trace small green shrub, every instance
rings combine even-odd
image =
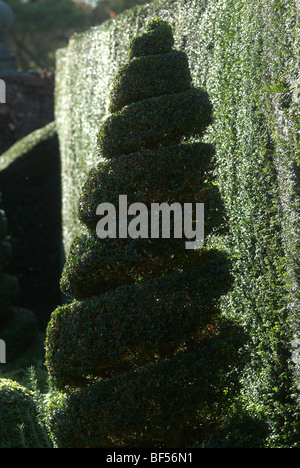
[[[47,442],[44,434],[38,422],[37,413],[33,397],[33,393],[23,386],[11,380],[0,378],[0,448],[47,448]]]

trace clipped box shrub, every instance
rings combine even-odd
[[[25,387],[16,382],[9,379],[0,378],[0,448],[47,448],[47,441],[43,432],[38,422],[37,411],[32,392]]]
[[[61,290],[74,300],[55,310],[47,328],[46,363],[52,383],[61,393],[49,403],[48,422],[54,443],[59,448],[71,448],[119,446],[124,447],[185,447],[200,437],[197,427],[205,424],[207,413],[214,420],[214,412],[226,412],[228,387],[234,392],[237,386],[232,370],[242,364],[238,351],[244,338],[241,330],[232,322],[221,317],[219,307],[220,297],[228,292],[232,283],[229,258],[225,252],[205,246],[202,250],[185,250],[185,237],[176,239],[172,230],[170,238],[98,239],[96,235],[96,206],[103,201],[117,204],[118,195],[128,193],[128,199],[149,205],[152,201],[197,203],[205,202],[210,232],[217,232],[225,221],[224,209],[212,174],[214,153],[213,145],[186,141],[201,136],[212,121],[212,107],[205,89],[193,89],[192,82],[184,91],[174,88],[172,73],[168,77],[173,94],[159,95],[159,66],[156,78],[158,98],[152,88],[149,98],[142,85],[149,89],[149,80],[142,81],[134,101],[114,112],[101,124],[99,134],[99,156],[105,160],[88,174],[78,204],[78,217],[88,230],[87,234],[75,238],[62,275]],[[123,100],[128,82],[133,82],[137,72],[134,61],[150,57],[153,63],[161,64],[161,56],[172,54],[172,29],[168,23],[157,20],[149,23],[146,34],[132,40],[129,56],[131,61],[118,73],[112,93],[113,105],[118,108],[118,96]],[[188,77],[188,64],[185,60],[183,75]],[[162,68],[161,74],[163,81],[167,78]]]
[[[149,99],[161,95],[179,93],[190,88],[192,80],[188,66],[186,54],[180,51],[174,50],[172,52],[159,55],[144,55],[135,57],[124,65],[118,74],[118,78],[115,82],[113,91],[111,95],[110,112],[116,112],[120,110],[125,106],[133,103],[138,100]]]
[[[140,150],[158,147],[162,145],[175,144],[180,142],[183,137],[200,136],[211,122],[211,112],[210,103],[206,93],[199,89],[190,89],[183,93],[179,93],[150,98],[146,102],[140,101],[126,106],[120,111],[109,116],[101,126],[98,137],[98,143],[107,158],[131,153]]]

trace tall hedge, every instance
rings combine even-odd
[[[35,314],[31,311],[19,306],[19,283],[17,277],[7,273],[11,257],[11,246],[7,237],[7,220],[4,212],[2,209],[0,212],[0,339],[5,342],[6,354],[6,362],[10,363],[23,351],[28,347],[36,336],[38,331],[37,322]]]
[[[20,300],[25,307],[33,311],[37,318],[39,329],[45,331],[51,313],[61,299],[61,294],[59,288],[59,279],[61,272],[61,193],[60,170],[60,158],[55,122],[39,129],[19,141],[7,151],[0,156],[0,187],[2,195],[1,206],[9,220],[9,233],[11,237],[12,249],[12,258],[10,268],[11,273],[18,275],[20,286]]]
[[[171,230],[171,238],[158,238],[98,239],[96,232],[97,221],[96,208],[100,203],[110,202],[117,206],[117,197],[122,184],[129,202],[141,202],[151,209],[151,203],[198,203],[208,200],[206,234],[216,230],[224,219],[221,200],[212,177],[214,148],[210,144],[187,141],[188,137],[201,138],[212,120],[211,103],[205,90],[193,88],[185,54],[173,49],[173,33],[169,24],[160,20],[149,23],[146,33],[132,39],[128,62],[118,73],[111,95],[111,115],[101,124],[98,136],[99,157],[104,158],[87,176],[78,205],[78,216],[89,232],[74,239],[64,270],[61,283],[63,292],[76,299],[70,304],[60,307],[53,313],[47,330],[46,357],[49,374],[54,384],[62,393],[62,397],[52,403],[49,410],[49,422],[55,443],[59,447],[96,447],[115,446],[184,447],[201,440],[200,428],[210,427],[218,412],[218,419],[228,404],[227,392],[233,391],[242,333],[232,322],[221,318],[218,303],[221,295],[228,291],[232,281],[225,252],[207,247],[195,250],[185,249],[185,237],[177,239]]]
[[[76,205],[85,174],[96,162],[97,156],[94,143],[98,130],[99,121],[107,118],[110,92],[117,68],[124,65],[130,39],[134,34],[143,32],[147,21],[158,16],[174,25],[174,36],[176,48],[187,53],[194,85],[207,90],[213,104],[214,122],[208,129],[206,141],[216,143],[216,175],[228,216],[228,246],[233,258],[234,289],[228,299],[222,301],[222,310],[240,320],[251,337],[248,344],[249,362],[240,378],[243,388],[240,399],[257,421],[266,420],[270,431],[263,443],[268,447],[288,447],[299,443],[297,424],[299,385],[299,365],[293,357],[298,351],[294,347],[299,333],[299,82],[299,26],[297,1],[293,0],[249,0],[158,0],[142,7],[130,10],[117,18],[72,39],[67,49],[60,51],[58,55],[56,111],[62,158],[63,188],[63,223],[65,248],[68,253],[73,236],[83,231],[76,214]]]

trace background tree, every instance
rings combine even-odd
[[[99,0],[96,4],[93,10],[92,21],[94,25],[100,24],[104,21],[117,15],[121,13],[125,10],[133,7],[137,5],[141,5],[147,3],[149,3],[153,0]]]
[[[10,32],[10,38],[11,46],[17,56],[20,69],[24,70],[41,68],[51,70],[55,70],[55,53],[57,49],[66,46],[70,38],[74,33],[84,31],[88,29],[92,26],[100,24],[126,9],[138,4],[146,3],[146,0],[106,0],[92,3],[81,0],[8,0],[5,2],[12,7],[15,15],[15,20]]]
[[[32,391],[20,384],[12,380],[8,379],[0,378],[0,448],[51,448],[46,434],[39,422],[37,408],[34,400],[34,396]]]
[[[233,369],[236,364],[240,333],[231,322],[221,317],[218,305],[220,296],[228,291],[231,285],[228,260],[224,252],[206,247],[200,250],[185,250],[185,239],[170,238],[98,239],[95,232],[97,222],[96,207],[103,202],[110,202],[117,207],[119,194],[128,193],[128,203],[141,202],[150,208],[151,202],[205,203],[207,235],[221,226],[224,220],[221,200],[212,176],[214,150],[213,145],[188,141],[192,137],[199,139],[212,121],[212,106],[205,90],[193,88],[186,54],[172,49],[174,41],[171,26],[157,19],[148,25],[147,33],[132,40],[128,63],[118,72],[111,96],[110,115],[99,129],[99,151],[105,160],[88,174],[78,206],[78,216],[89,232],[74,239],[61,281],[62,290],[76,300],[57,309],[52,315],[47,331],[46,360],[50,378],[60,393],[49,406],[49,424],[55,444],[59,447],[94,447],[117,446],[142,447],[184,447],[204,439],[228,407],[228,397],[235,385]]]
[[[83,31],[89,27],[90,23],[91,8],[81,3],[76,3],[71,0],[38,0],[32,1],[8,0],[7,2],[13,9],[15,16],[14,24],[10,32],[10,38],[12,47],[17,56],[20,68],[24,70],[31,69],[44,68],[52,70],[55,68],[55,51],[59,48],[65,46],[73,33]]]

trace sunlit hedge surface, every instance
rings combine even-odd
[[[288,0],[261,1],[223,0],[182,0],[172,1],[160,0],[150,5],[127,12],[120,17],[71,40],[69,47],[58,54],[57,93],[57,121],[62,153],[64,242],[67,253],[73,237],[83,231],[76,216],[80,190],[87,172],[97,162],[97,149],[95,143],[100,124],[109,114],[109,97],[117,69],[127,63],[130,38],[144,30],[147,20],[158,16],[173,23],[175,34],[175,47],[187,53],[194,85],[206,88],[213,104],[214,122],[206,134],[207,142],[215,142],[217,167],[216,176],[227,210],[229,232],[226,243],[233,259],[234,290],[222,304],[224,313],[235,316],[250,334],[248,346],[249,357],[247,366],[240,378],[243,388],[240,401],[257,421],[266,420],[269,430],[263,442],[266,447],[289,447],[299,442],[296,420],[295,386],[300,373],[291,358],[291,343],[299,326],[299,168],[299,46],[296,2]]]

